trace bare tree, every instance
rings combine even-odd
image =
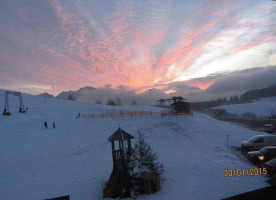
[[[101,100],[97,99],[95,102],[95,104],[97,104],[101,105],[102,104]]]
[[[68,96],[68,100],[70,100],[74,101],[75,99],[74,95],[70,94]]]
[[[137,105],[137,102],[134,100],[130,102],[130,105]]]
[[[116,96],[116,100],[115,101],[117,106],[121,106],[122,104],[120,98],[118,98],[117,94]]]

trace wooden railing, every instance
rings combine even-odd
[[[85,114],[83,115],[83,119],[89,119],[106,118],[112,118],[129,117],[136,117],[134,118],[141,117],[154,117],[163,116],[168,114],[172,114],[172,112],[170,111],[150,112],[152,111],[126,111],[114,110],[113,112],[109,111],[108,110],[106,114]]]

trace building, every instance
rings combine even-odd
[[[187,102],[183,101],[180,100],[180,101],[175,102],[170,105],[171,109],[173,109],[176,114],[180,113],[184,113],[189,115],[193,115],[193,110],[191,104]]]

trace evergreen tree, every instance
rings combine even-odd
[[[163,173],[164,169],[163,170],[163,165],[158,162],[157,159],[157,153],[155,152],[153,152],[152,148],[145,142],[144,138],[140,132],[139,133],[139,138],[137,142],[136,142],[134,146],[134,150],[135,154],[133,160],[134,158],[134,167],[137,167],[141,169],[146,170],[157,172],[161,175]]]

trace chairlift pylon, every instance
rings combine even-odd
[[[18,96],[19,100],[19,111],[17,112],[24,113],[26,112],[23,102],[23,99],[21,93],[22,92],[10,91],[5,91],[5,101],[3,115],[9,115],[11,114],[9,110],[9,94],[13,94],[13,96]]]

